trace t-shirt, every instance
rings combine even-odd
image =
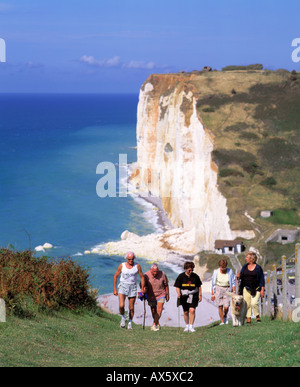
[[[244,273],[244,283],[245,287],[251,289],[251,290],[255,290],[258,286],[258,281],[257,277],[258,277],[257,267],[255,267],[255,269],[251,271],[246,266]]]
[[[147,299],[150,301],[155,301],[162,297],[166,297],[166,288],[168,285],[168,279],[164,272],[162,271],[158,271],[158,273],[156,277],[153,276],[151,271],[149,271],[144,274],[145,284],[146,288],[147,286]]]
[[[228,287],[230,286],[228,270],[227,271],[225,274],[220,271],[222,270],[219,269],[217,274],[216,281],[216,285],[220,286],[221,287]]]
[[[199,276],[197,274],[193,273],[191,273],[190,277],[187,276],[185,272],[182,272],[177,278],[174,285],[176,288],[180,288],[180,289],[192,291],[198,288],[202,285],[202,283]]]

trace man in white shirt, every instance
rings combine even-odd
[[[129,316],[128,329],[132,330],[132,321],[134,314],[134,306],[137,294],[137,275],[139,275],[141,279],[141,288],[144,289],[144,279],[141,267],[138,263],[134,263],[135,255],[133,252],[127,252],[125,255],[126,262],[120,264],[114,276],[113,284],[114,286],[114,290],[113,294],[119,297],[119,309],[121,316],[121,320],[120,327],[125,328],[126,319],[125,316],[125,300],[128,296],[129,304]],[[119,285],[117,290],[117,280],[120,274],[121,276]]]
[[[229,309],[229,299],[226,293],[231,292],[235,293],[236,290],[235,285],[235,275],[231,269],[227,268],[228,263],[226,259],[219,260],[219,268],[214,271],[212,279],[212,293],[211,300],[216,302],[219,309],[219,314],[221,322],[220,325],[228,324],[228,320],[227,317]]]

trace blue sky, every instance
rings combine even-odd
[[[161,73],[196,70],[208,65],[218,70],[227,65],[245,65],[253,63],[262,63],[265,68],[274,69],[283,68],[300,71],[300,62],[294,63],[291,58],[293,39],[300,38],[300,0],[216,0],[212,1],[192,0],[0,0],[0,37],[6,41],[6,63],[0,63],[0,92],[19,92],[138,93],[142,84],[151,73]]]

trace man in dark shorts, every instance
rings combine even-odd
[[[186,262],[184,265],[185,272],[181,273],[177,278],[174,285],[176,288],[178,299],[183,308],[184,314],[184,319],[186,326],[184,330],[186,332],[195,332],[194,326],[195,314],[195,310],[198,305],[198,303],[202,301],[202,292],[201,287],[202,283],[199,276],[193,272],[195,266],[193,262]]]

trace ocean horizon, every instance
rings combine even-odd
[[[33,249],[48,242],[54,247],[43,252],[34,252],[38,256],[45,255],[56,258],[71,257],[89,270],[92,286],[102,294],[113,292],[113,274],[124,257],[93,254],[84,254],[84,252],[107,242],[119,240],[122,232],[126,230],[142,235],[159,231],[155,213],[149,204],[137,200],[131,195],[100,198],[96,191],[97,182],[102,177],[96,174],[97,164],[107,162],[114,164],[118,173],[119,154],[126,155],[128,164],[136,161],[136,129],[138,94],[11,94],[0,94],[0,133],[1,137],[0,154],[0,247],[11,247],[17,250]],[[174,268],[161,264],[162,268],[171,279],[176,277]],[[137,258],[143,270],[148,270],[151,263],[145,259]]]

